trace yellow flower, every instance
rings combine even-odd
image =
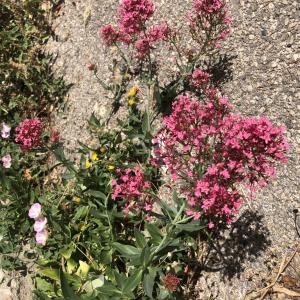
[[[98,161],[99,160],[98,155],[96,152],[92,152],[91,157],[92,161]]]
[[[91,168],[91,162],[87,159],[86,158],[85,165],[86,170],[87,169]]]
[[[81,201],[81,198],[79,197],[74,197],[73,200],[73,202],[78,203],[82,202]]]
[[[116,168],[112,165],[108,165],[107,168],[109,170],[114,170]]]
[[[134,98],[130,98],[128,101],[129,106],[133,106],[135,103],[135,99]]]
[[[128,93],[129,98],[130,97],[132,97],[136,96],[136,95],[138,91],[138,87],[134,86],[136,87],[131,88]]]

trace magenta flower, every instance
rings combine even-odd
[[[192,74],[192,83],[195,87],[200,88],[207,84],[209,79],[210,79],[211,75],[199,69],[196,69]]]
[[[215,13],[219,11],[223,8],[224,4],[224,1],[216,0],[194,0],[194,8],[197,13],[200,13],[204,15],[204,16]]]
[[[28,151],[32,149],[34,147],[41,145],[41,135],[43,130],[43,126],[41,120],[37,118],[33,119],[26,119],[20,123],[18,128],[15,129],[18,134],[15,140],[16,142],[21,144],[20,146],[23,151]]]
[[[113,28],[114,27],[110,25],[106,25],[99,28],[102,38],[104,42],[107,46],[110,46],[115,43],[119,39],[120,35],[118,31]]]
[[[37,219],[41,216],[41,212],[42,208],[40,204],[38,203],[34,203],[29,210],[28,216],[33,219]]]
[[[3,165],[3,167],[8,169],[9,168],[11,167],[11,159],[12,161],[10,154],[8,154],[1,158]]]
[[[154,11],[154,6],[152,2],[148,0],[122,0],[118,10],[119,16],[119,24],[122,32],[131,35],[140,33],[145,27],[145,22],[153,15]]]
[[[2,125],[2,129],[1,134],[2,138],[6,138],[5,139],[9,137],[10,136],[11,126],[10,128],[7,124],[3,123]]]
[[[43,246],[45,245],[48,238],[48,231],[45,229],[36,233],[35,237],[37,244],[43,245]]]
[[[122,172],[118,169],[116,171],[119,176],[118,180],[113,179],[112,183],[113,187],[113,191],[112,200],[124,200],[124,211],[127,216],[130,210],[133,212],[143,210],[149,213],[152,209],[152,204],[155,200],[151,195],[151,183],[144,178],[143,170],[138,167],[134,167],[133,169],[128,168]]]
[[[46,227],[47,222],[47,218],[45,217],[41,217],[37,219],[36,218],[34,225],[34,229],[36,232],[40,232],[44,230]]]
[[[276,161],[286,162],[286,152],[289,146],[283,134],[284,128],[275,126],[265,117],[258,118],[244,117],[231,113],[231,107],[226,97],[220,96],[216,89],[210,88],[205,90],[205,95],[206,100],[202,102],[193,98],[189,95],[181,96],[174,103],[171,115],[164,118],[164,126],[160,132],[154,139],[154,152],[153,165],[160,168],[163,163],[170,174],[173,181],[177,182],[181,191],[186,197],[188,206],[187,214],[197,220],[202,215],[213,221],[208,224],[211,229],[215,219],[230,224],[244,199],[239,191],[238,186],[242,184],[252,192],[257,187],[265,186],[275,175]]]

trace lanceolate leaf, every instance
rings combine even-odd
[[[60,270],[60,275],[61,287],[64,299],[67,300],[80,300],[80,297],[76,295],[66,279],[66,278],[63,272],[61,271]]]

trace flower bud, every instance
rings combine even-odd
[[[31,207],[28,214],[29,217],[35,219],[39,218],[41,214],[41,205],[38,203],[34,203]]]

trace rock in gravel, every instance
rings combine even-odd
[[[0,300],[13,300],[11,292],[9,288],[0,288]]]

